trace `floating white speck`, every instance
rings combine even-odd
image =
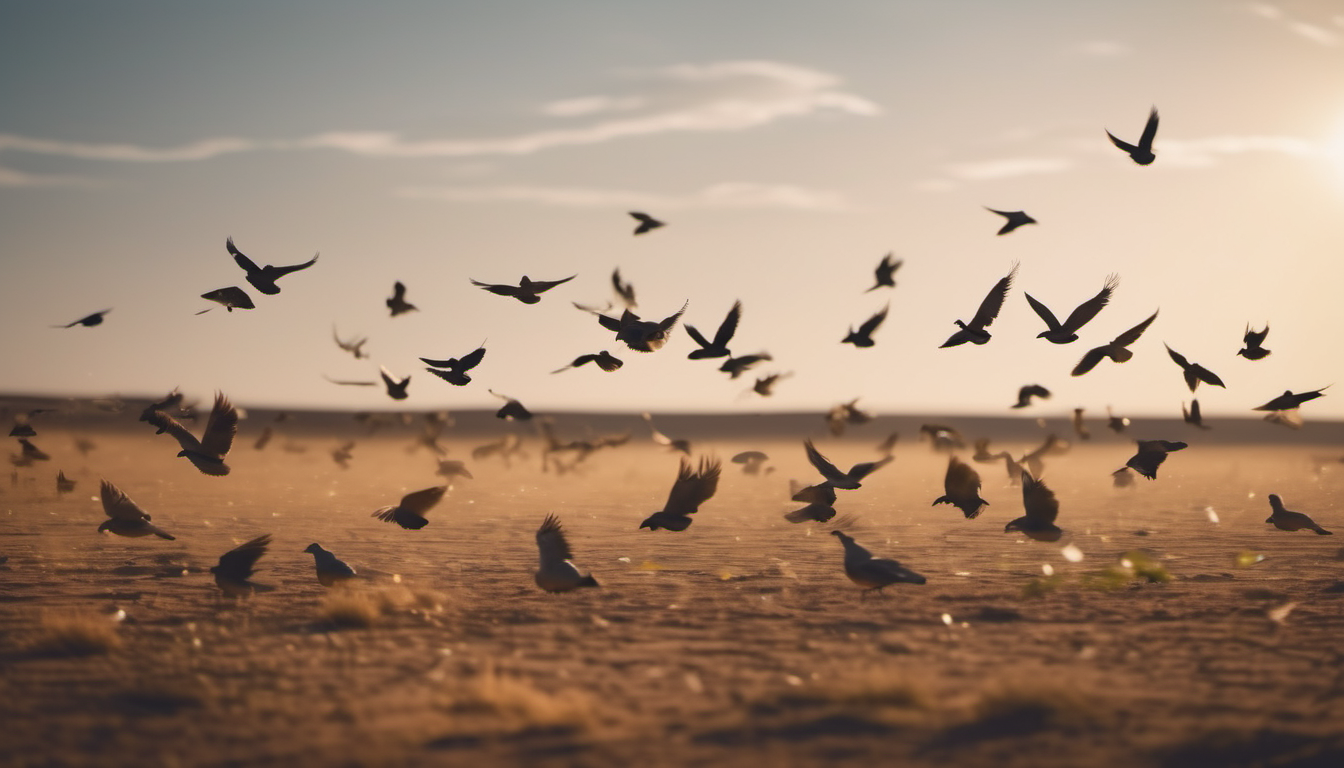
[[[1081,549],[1071,543],[1061,548],[1061,555],[1068,561],[1072,563],[1081,562],[1084,558],[1084,554]]]
[[[784,681],[788,684],[792,686],[798,686],[802,685],[803,681],[800,677],[790,674],[784,675]]]
[[[704,687],[702,680],[695,672],[687,672],[684,677],[685,685],[694,693],[703,693]]]
[[[1267,613],[1269,618],[1276,623],[1280,623],[1284,622],[1293,609],[1297,606],[1297,602],[1289,602],[1268,610]]]
[[[627,556],[622,556],[617,558],[618,562],[629,564],[633,561]]]
[[[1220,519],[1217,513],[1212,506],[1207,506],[1203,509],[1209,521],[1214,524],[1220,524]]]
[[[1254,499],[1257,495],[1253,492],[1248,492],[1247,497],[1249,499]]]
[[[1133,563],[1127,558],[1122,558],[1120,561],[1120,567],[1127,569],[1133,569]]]
[[[399,584],[402,582],[402,578],[400,574],[393,574],[392,579],[393,582]]]
[[[953,623],[953,617],[948,613],[944,613],[940,616],[942,620],[945,625],[950,627]]]
[[[972,575],[972,572],[963,571],[954,572],[954,576],[964,577],[968,577]]]
[[[115,622],[122,622],[127,618],[127,614],[124,609],[119,608],[111,615],[111,619]]]
[[[1044,575],[1048,577],[1054,575],[1054,569],[1049,563],[1044,563],[1041,567]]]

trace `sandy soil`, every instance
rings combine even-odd
[[[1061,500],[1062,542],[1045,545],[1002,530],[1021,510],[1021,496],[999,465],[978,465],[990,505],[975,521],[931,501],[940,494],[946,456],[910,438],[898,444],[895,460],[836,503],[857,541],[928,576],[925,586],[899,585],[867,598],[843,575],[840,544],[824,525],[786,523],[789,477],[815,482],[798,440],[727,438],[694,446],[724,458],[747,447],[768,452],[776,471],[756,478],[727,463],[720,489],[684,534],[636,529],[664,501],[678,458],[644,441],[598,453],[569,473],[540,472],[540,442],[512,462],[470,459],[471,443],[447,439],[448,457],[466,460],[476,479],[459,479],[420,531],[404,530],[369,517],[407,492],[439,483],[432,454],[403,435],[360,438],[348,471],[330,460],[337,439],[281,433],[261,452],[242,434],[226,479],[201,476],[148,428],[91,435],[98,448],[81,457],[70,430],[47,430],[33,440],[53,456],[0,484],[0,761],[5,766],[790,765],[853,764],[1059,766],[1344,766],[1344,533],[1344,464],[1313,464],[1336,447],[1193,444],[1132,490],[1113,489],[1109,473],[1129,457],[1132,444],[1105,436],[1048,460],[1045,479]],[[551,596],[533,586],[534,530],[548,511],[561,516],[578,564],[601,581],[601,589]],[[223,551],[264,532],[275,536],[256,578],[275,590],[240,601],[221,598],[207,569]],[[99,477],[113,481],[178,540],[100,536]],[[350,593],[320,587],[304,546],[317,541],[369,577]],[[1270,492],[1341,536],[1280,532],[1265,524]],[[860,431],[853,439],[817,441],[837,465],[872,459],[881,433]],[[1121,566],[1126,561],[1171,575],[1163,584]],[[57,469],[78,481],[74,492],[56,494]],[[1063,557],[1066,543],[1083,552],[1079,563]]]

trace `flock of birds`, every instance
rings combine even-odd
[[[199,438],[170,414],[183,400],[177,391],[145,409],[140,419],[177,441],[180,456],[205,475],[224,476],[231,471],[225,461],[238,431],[239,412],[223,394],[218,394]],[[973,461],[1006,463],[1010,481],[1021,485],[1024,513],[1003,528],[1046,543],[1060,540],[1059,502],[1041,478],[1041,458],[1061,448],[1053,435],[1042,447],[1016,458],[1007,452],[989,453],[987,440],[977,442]],[[723,467],[716,458],[692,460],[690,443],[663,435],[644,414],[654,440],[684,454],[663,508],[647,516],[640,529],[685,532],[698,509],[715,495]],[[837,491],[860,489],[863,479],[890,462],[894,435],[880,449],[884,456],[841,470],[806,440],[802,448],[822,480],[812,485],[793,487],[791,498],[806,505],[785,515],[790,522],[827,522],[835,518]],[[662,319],[645,319],[635,312],[634,288],[614,271],[611,285],[624,304],[622,312],[575,303],[628,350],[651,354],[667,344],[689,303]],[[560,520],[550,513],[535,532],[540,561],[534,582],[542,589],[554,593],[599,585],[576,567]],[[845,574],[866,592],[897,583],[923,584],[927,579],[894,560],[876,557],[843,531],[843,518],[833,531],[843,545]],[[743,313],[738,300],[709,337],[689,323],[683,327],[697,347],[687,355],[691,360],[724,359],[719,370],[734,378],[771,357],[765,352],[734,356],[730,347]],[[1110,304],[1120,278],[1112,273],[1096,294],[1074,308],[1063,320],[1030,293],[1024,298],[1046,327],[1037,336],[1059,346],[1079,341],[1079,332]],[[97,530],[122,536],[174,538],[123,492],[104,479],[100,494],[107,518]],[[257,562],[268,550],[270,535],[256,537],[222,555],[212,572],[223,594],[238,596],[263,589],[251,580]],[[941,346],[985,345],[1017,275],[1017,264],[991,288],[969,321],[955,320],[956,329]],[[980,495],[979,472],[952,453],[944,479],[944,494],[932,503],[956,506],[968,519],[977,517],[987,503]],[[411,531],[425,527],[427,513],[441,501],[448,487],[440,485],[408,493],[398,503],[373,511],[372,516]],[[1157,310],[1118,336],[1085,352],[1070,373],[1083,376],[1107,359],[1122,364],[1134,356],[1130,348],[1158,318]],[[1186,448],[1184,441],[1138,440],[1136,453],[1113,475],[1116,486],[1132,484],[1131,471],[1152,480],[1169,454]],[[314,266],[319,258],[288,266],[258,266],[228,239],[225,245],[252,288],[267,296],[280,293],[278,279]],[[453,386],[467,386],[487,353],[484,343],[459,357],[420,358],[426,371]],[[575,278],[571,276],[552,280],[520,279],[516,284],[469,281],[479,289],[526,304],[540,303],[543,294]],[[1323,395],[1323,389],[1298,393],[1288,391],[1257,408],[1277,423],[1300,428],[1299,405]],[[319,582],[328,587],[359,578],[354,569],[314,542],[305,551],[313,555]],[[1151,165],[1159,115],[1154,107],[1136,145],[1106,132],[1112,143],[1139,165]],[[1272,513],[1266,522],[1280,529],[1330,534],[1304,514],[1285,509],[1278,495],[1269,495]],[[1193,395],[1199,385],[1226,387],[1217,374],[1166,346]],[[559,441],[545,420],[538,420],[549,454],[572,450],[581,458],[598,449],[624,441]],[[889,310],[885,307],[845,335],[841,342],[870,348]],[[554,374],[591,364],[608,373],[621,369],[624,361],[606,350],[576,356]],[[235,285],[201,294],[231,311],[256,307],[249,293]],[[834,407],[827,418],[834,434],[870,418],[853,401]],[[1253,361],[1267,357],[1268,325],[1258,332],[1247,326],[1238,355]],[[877,266],[869,292],[893,287],[902,261],[888,253]],[[963,448],[965,443],[951,426],[927,425],[921,430],[938,448]],[[380,379],[389,398],[405,400],[410,379],[380,367]],[[496,414],[500,419],[526,421],[534,415],[518,400],[490,391],[506,403]],[[393,317],[417,310],[398,281],[385,304]],[[1036,221],[1024,212],[988,209],[1005,218],[999,236]],[[335,344],[358,359],[367,359],[366,338],[342,339],[333,327]],[[1035,383],[1021,388],[1015,408],[1023,408],[1051,393]],[[13,458],[16,465],[41,459],[19,423],[15,425],[24,454]],[[630,212],[640,236],[665,225],[643,212]],[[732,458],[748,472],[759,472],[765,454],[746,452]],[[97,312],[60,327],[99,326],[111,309]],[[752,390],[765,397],[785,373],[758,378]],[[1185,411],[1186,422],[1204,427],[1197,399]],[[1107,425],[1120,433],[1129,421],[1111,414]],[[376,386],[378,382],[327,379],[338,385]],[[1075,409],[1075,429],[1085,438],[1081,409]],[[460,467],[440,467],[443,475],[471,474]],[[348,461],[350,445],[341,447]]]

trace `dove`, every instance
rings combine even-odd
[[[1276,494],[1269,494],[1267,498],[1272,508],[1271,516],[1265,520],[1266,524],[1272,524],[1278,529],[1288,531],[1311,530],[1320,535],[1332,535],[1332,532],[1324,529],[1313,521],[1308,515],[1298,512],[1288,510],[1284,507],[1280,497]]]
[[[1038,334],[1036,338],[1043,338],[1055,344],[1065,344],[1078,340],[1077,331],[1096,316],[1109,302],[1114,290],[1118,286],[1119,278],[1113,274],[1107,277],[1103,287],[1097,294],[1074,309],[1063,323],[1059,322],[1051,310],[1029,294],[1024,295],[1034,311],[1047,324],[1047,330]]]
[[[876,470],[893,460],[893,456],[889,455],[875,462],[863,462],[853,465],[848,472],[842,472],[815,448],[811,440],[807,439],[804,443],[805,452],[810,463],[820,472],[827,484],[839,489],[853,490],[861,487],[860,481]]]
[[[1022,386],[1019,390],[1017,400],[1011,407],[1015,409],[1025,408],[1032,404],[1032,397],[1037,397],[1043,399],[1047,399],[1051,397],[1051,392],[1046,388],[1038,384]]]
[[[242,544],[220,556],[217,565],[210,568],[217,585],[226,596],[235,597],[247,596],[255,592],[270,591],[271,587],[254,583],[249,580],[254,572],[256,562],[265,555],[271,540],[271,534],[264,534]]]
[[[735,302],[716,331],[712,341],[706,340],[702,334],[693,326],[687,324],[683,327],[700,348],[688,353],[688,359],[701,359],[723,357],[727,357],[731,355],[727,345],[732,338],[740,321],[742,306],[740,300]]]
[[[867,549],[860,545],[850,536],[839,530],[834,530],[830,532],[841,540],[844,550],[844,569],[847,577],[857,585],[863,588],[861,595],[865,595],[870,591],[881,589],[892,584],[905,583],[921,585],[926,583],[925,577],[903,566],[896,560],[874,557]]]
[[[1269,331],[1268,323],[1262,331],[1252,331],[1248,323],[1243,337],[1244,347],[1235,354],[1250,360],[1259,360],[1271,354],[1270,350],[1265,349],[1262,345]]]
[[[644,234],[656,228],[665,226],[664,222],[660,221],[645,213],[636,211],[629,211],[629,215],[639,222],[632,234],[637,235]]]
[[[1054,542],[1060,539],[1063,532],[1055,524],[1059,509],[1059,504],[1054,494],[1043,482],[1024,470],[1021,477],[1025,515],[1011,521],[1005,525],[1004,532],[1018,531],[1035,540],[1047,542]]]
[[[1137,440],[1138,452],[1126,462],[1126,466],[1133,469],[1150,480],[1155,479],[1158,467],[1163,463],[1169,453],[1189,447],[1187,443],[1178,441],[1154,440]]]
[[[224,288],[218,289],[201,294],[201,298],[216,302],[225,307],[227,311],[231,312],[235,309],[254,309],[255,305],[250,296],[243,290],[235,286],[231,286]],[[201,314],[208,310],[203,310],[195,314]]]
[[[584,587],[599,587],[598,582],[590,575],[582,575],[572,561],[572,553],[558,517],[553,513],[546,516],[536,533],[536,541],[539,553],[539,566],[534,575],[535,583],[546,592],[561,593]]]
[[[479,365],[485,356],[486,350],[483,344],[476,349],[460,358],[451,358],[438,360],[422,357],[418,358],[428,366],[425,370],[456,386],[463,386],[470,382],[471,378],[466,372]]]
[[[991,212],[1005,217],[1006,221],[998,231],[997,235],[1005,235],[1011,232],[1017,228],[1024,225],[1039,223],[1034,219],[1023,211],[1004,211],[985,207]]]
[[[967,519],[975,519],[989,502],[979,496],[981,481],[975,469],[955,456],[950,456],[944,482],[945,494],[935,499],[931,506],[943,503],[949,504],[959,508]]]
[[[151,516],[143,510],[123,492],[107,480],[101,480],[101,500],[104,511],[108,518],[97,529],[100,534],[105,532],[127,537],[141,537],[151,535],[168,540],[175,540],[176,537],[151,523]]]
[[[162,411],[156,410],[142,417],[161,432],[166,431],[177,440],[181,449],[177,456],[186,458],[202,473],[214,476],[226,476],[231,470],[223,460],[231,447],[237,431],[239,415],[237,410],[222,393],[216,393],[214,404],[200,440],[175,419]]]
[[[1071,375],[1076,376],[1081,376],[1092,370],[1102,359],[1108,358],[1117,363],[1123,363],[1132,358],[1133,352],[1129,350],[1128,346],[1134,343],[1157,317],[1158,313],[1156,310],[1150,317],[1116,337],[1107,344],[1088,350],[1072,370]]]
[[[411,375],[398,379],[384,367],[380,365],[380,375],[385,387],[386,392],[389,397],[395,400],[405,400],[408,396],[407,388],[411,379]],[[346,382],[333,382],[336,383],[348,383]]]
[[[718,370],[729,374],[731,378],[735,379],[748,369],[762,362],[773,360],[769,353],[763,352],[736,357],[730,357],[720,366]]]
[[[540,300],[540,294],[573,279],[578,275],[552,281],[533,281],[525,275],[520,278],[519,286],[503,284],[490,284],[470,279],[472,284],[494,294],[512,297],[525,304],[537,304]]]
[[[263,294],[274,295],[279,293],[280,289],[275,282],[279,278],[294,272],[308,268],[317,262],[318,254],[306,262],[294,265],[277,267],[268,264],[264,267],[259,267],[235,247],[233,240],[230,236],[226,241],[226,248],[239,266],[245,270],[247,282]]]
[[[488,390],[491,394],[500,399],[505,401],[505,405],[500,408],[495,414],[496,418],[508,421],[518,420],[523,421],[530,420],[534,415],[518,400],[508,396],[496,392],[492,390]]]
[[[75,326],[92,327],[102,324],[106,315],[112,311],[111,308],[90,314],[68,324],[51,326],[57,328],[70,328]]]
[[[312,554],[314,558],[317,578],[322,585],[326,587],[341,586],[357,578],[356,570],[339,559],[332,553],[316,543],[312,543],[303,551]]]
[[[843,434],[848,425],[861,425],[870,422],[873,416],[857,407],[858,397],[850,401],[838,404],[830,408],[825,416],[826,423],[831,434],[838,437]]]
[[[406,494],[397,505],[387,506],[374,511],[371,516],[386,522],[392,522],[404,528],[413,530],[423,528],[428,522],[424,515],[439,502],[448,488],[447,486],[436,486]]]
[[[347,340],[342,340],[339,336],[335,325],[332,326],[333,337],[339,348],[351,354],[357,359],[365,359],[370,356],[362,350],[363,346],[369,341],[366,337],[354,338]]]
[[[394,282],[393,295],[386,300],[385,304],[389,309],[392,317],[419,309],[414,305],[409,303],[405,300],[406,286],[400,281]]]
[[[955,324],[961,329],[950,337],[939,348],[945,348],[970,342],[979,345],[985,344],[992,336],[984,329],[994,322],[1004,302],[1018,269],[1018,264],[1014,263],[1008,275],[998,281],[985,297],[969,324],[956,319]]]
[[[893,253],[888,253],[883,258],[875,270],[875,284],[864,292],[869,292],[882,287],[895,287],[895,283],[893,277],[894,273],[902,266],[903,260],[893,260]]]
[[[1106,133],[1112,143],[1118,148],[1127,153],[1134,162],[1140,165],[1150,165],[1155,159],[1155,154],[1152,149],[1152,145],[1158,126],[1159,118],[1157,108],[1153,107],[1147,120],[1138,144],[1130,144],[1116,137],[1107,130]]]
[[[1182,414],[1184,422],[1205,430],[1212,428],[1203,423],[1201,409],[1197,399],[1192,399],[1188,410],[1184,402],[1182,404]]]
[[[604,372],[614,372],[623,366],[624,362],[605,350],[595,354],[584,354],[577,357],[569,364],[553,371],[551,373],[558,373],[590,363],[594,364]]]
[[[1294,409],[1306,402],[1323,396],[1323,388],[1316,390],[1295,394],[1290,390],[1286,390],[1283,394],[1251,410],[1266,411],[1282,411]]]
[[[1225,388],[1224,383],[1217,375],[1200,365],[1191,363],[1182,355],[1173,350],[1168,346],[1164,345],[1173,361],[1177,363],[1182,369],[1185,382],[1193,394],[1200,382]]]
[[[718,460],[701,457],[698,468],[694,470],[686,457],[680,460],[678,473],[663,509],[653,513],[640,524],[639,529],[683,531],[693,522],[690,515],[696,512],[699,506],[714,495],[721,474],[721,466]]]
[[[774,373],[761,377],[757,378],[750,391],[763,397],[767,397],[772,395],[774,386],[780,381],[791,376],[791,372],[784,373]]]
[[[615,318],[599,313],[595,313],[600,324],[606,329],[615,333],[617,341],[622,341],[631,349],[642,352],[653,352],[665,345],[669,337],[670,332],[685,311],[688,303],[674,314],[658,322],[641,320],[640,316],[628,309],[624,311],[620,318]]]
[[[634,288],[632,284],[622,280],[619,269],[619,267],[612,272],[611,280],[613,289],[617,295],[626,306],[633,309],[637,306]]]
[[[888,305],[865,321],[860,325],[857,331],[851,326],[848,333],[841,343],[851,343],[856,347],[867,348],[875,345],[872,335],[887,317],[889,309]]]

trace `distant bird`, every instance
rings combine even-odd
[[[956,428],[944,425],[925,423],[919,429],[920,440],[927,436],[930,440],[935,450],[945,450],[960,449],[965,447],[965,441]]]
[[[646,321],[627,308],[619,318],[614,318],[604,314],[596,313],[599,323],[606,329],[615,333],[617,340],[625,342],[630,349],[642,352],[653,352],[665,345],[671,331],[686,309],[687,303],[682,308],[672,315],[660,321]]]
[[[539,566],[534,575],[535,582],[543,590],[553,593],[561,593],[584,587],[599,587],[598,582],[590,575],[582,575],[572,561],[572,553],[558,517],[553,513],[546,516],[536,533],[536,541],[539,552]]]
[[[233,257],[236,263],[246,271],[246,281],[263,294],[274,295],[279,293],[280,289],[274,281],[290,273],[309,268],[318,261],[318,254],[310,260],[300,264],[278,267],[270,265],[259,267],[235,247],[230,236],[226,241],[226,248]]]
[[[858,347],[872,347],[875,343],[871,336],[887,317],[889,309],[889,305],[862,323],[857,331],[851,326],[848,333],[841,343],[851,343]]]
[[[944,482],[945,494],[935,499],[931,506],[943,503],[949,504],[959,508],[967,519],[975,519],[989,502],[979,496],[981,481],[975,469],[955,456],[950,456]]]
[[[168,540],[176,540],[174,536],[151,523],[151,516],[140,508],[134,501],[108,481],[101,480],[101,499],[104,512],[108,518],[98,528],[98,533],[106,532],[125,537],[141,537],[151,535]]]
[[[1113,487],[1118,488],[1125,488],[1132,487],[1134,483],[1133,471],[1127,466],[1119,469],[1111,473],[1113,480]]]
[[[249,595],[255,592],[268,591],[271,587],[260,585],[250,581],[257,561],[266,554],[271,538],[271,534],[264,534],[248,541],[221,555],[216,566],[210,567],[217,585],[227,596],[238,597]]]
[[[241,289],[235,286],[231,286],[224,288],[218,289],[202,294],[201,298],[216,302],[225,307],[227,311],[231,312],[235,309],[254,309],[255,305],[249,295]],[[200,314],[207,310],[203,310]]]
[[[518,420],[519,421],[524,421],[532,419],[533,415],[521,402],[514,398],[496,392],[492,390],[487,390],[491,394],[500,399],[505,401],[505,405],[500,408],[495,414],[496,418],[508,421]]]
[[[853,538],[838,529],[830,532],[839,538],[844,548],[844,570],[849,579],[864,590],[860,595],[866,595],[868,591],[879,590],[889,585],[899,583],[926,584],[925,577],[905,567],[895,560],[875,557],[865,548],[857,543]]]
[[[477,366],[484,358],[486,350],[483,344],[476,349],[460,358],[451,358],[440,360],[420,357],[420,360],[430,367],[425,370],[457,386],[463,386],[470,382],[471,378],[466,372]]]
[[[834,436],[841,436],[848,425],[860,425],[870,422],[873,416],[857,407],[858,397],[850,401],[838,404],[829,409],[825,417],[830,433]]]
[[[721,473],[721,466],[718,460],[701,457],[698,470],[693,470],[689,461],[685,458],[681,459],[677,476],[663,509],[652,514],[641,523],[640,528],[654,530],[665,529],[673,531],[684,531],[692,522],[690,515],[696,512],[699,506],[714,495]]]
[[[355,441],[347,441],[331,452],[332,460],[343,469],[349,469],[349,462],[353,459],[352,451],[355,446]]]
[[[1268,323],[1262,331],[1252,331],[1248,323],[1243,337],[1244,347],[1236,353],[1250,360],[1259,360],[1271,354],[1270,350],[1264,349],[1262,345],[1269,331]]]
[[[817,522],[826,522],[834,518],[837,512],[833,506],[833,502],[814,501],[799,509],[788,512],[783,515],[788,522],[799,523],[810,521]]]
[[[1306,402],[1323,396],[1323,391],[1327,386],[1317,390],[1294,394],[1291,390],[1287,390],[1281,395],[1260,406],[1254,408],[1251,410],[1264,411],[1284,411],[1294,409]]]
[[[1035,540],[1047,542],[1054,542],[1059,540],[1064,532],[1055,525],[1059,509],[1059,504],[1054,494],[1042,481],[1035,478],[1028,472],[1023,471],[1021,477],[1025,515],[1011,521],[1005,525],[1004,532],[1018,531]]]
[[[21,454],[23,459],[29,462],[36,461],[46,461],[51,459],[50,455],[36,446],[26,438],[19,438],[18,441],[21,447]]]
[[[140,415],[139,420],[149,422],[156,412],[168,413],[181,406],[185,398],[179,389],[175,388],[165,396],[163,400],[152,403],[145,408]],[[155,434],[162,434],[166,429],[159,428]]]
[[[1056,435],[1052,433],[1047,436],[1041,445],[1021,457],[1021,463],[1026,466],[1033,476],[1040,477],[1044,470],[1043,458],[1047,456],[1064,454],[1070,450],[1071,446],[1067,441],[1062,440]]]
[[[1320,535],[1332,535],[1332,532],[1324,529],[1313,521],[1308,515],[1286,509],[1278,495],[1269,493],[1268,498],[1272,508],[1272,514],[1265,522],[1285,531],[1311,530]]]
[[[1103,287],[1096,295],[1074,309],[1062,324],[1057,319],[1050,309],[1029,294],[1024,295],[1034,311],[1047,325],[1047,330],[1038,334],[1036,338],[1044,338],[1055,344],[1065,344],[1078,340],[1077,331],[1094,317],[1108,304],[1114,290],[1118,286],[1119,278],[1114,274],[1107,277]]]
[[[406,287],[400,280],[394,283],[393,295],[386,300],[385,304],[389,308],[392,317],[408,312],[419,309],[405,300]]]
[[[464,462],[457,460],[439,460],[436,474],[446,478],[460,477],[464,477],[468,479],[474,479],[473,475],[466,467]]]
[[[875,284],[864,292],[869,292],[882,287],[895,287],[895,283],[893,277],[894,273],[903,265],[903,260],[893,260],[893,253],[888,253],[883,258],[875,270]]]
[[[768,455],[763,452],[754,450],[748,450],[736,454],[730,458],[730,462],[742,465],[743,473],[749,475],[756,475],[760,474],[765,462],[768,461]]]
[[[77,325],[87,327],[93,327],[103,323],[105,315],[113,310],[107,309],[86,316],[68,324],[53,326],[59,328],[70,328]]]
[[[407,391],[411,376],[409,375],[399,379],[384,367],[380,366],[380,373],[387,395],[394,400],[402,400],[408,397]]]
[[[811,440],[807,438],[804,442],[805,453],[809,461],[822,476],[829,485],[839,489],[856,489],[861,487],[861,480],[870,474],[893,460],[893,456],[889,455],[877,461],[861,462],[853,465],[847,472],[843,472],[816,449]]]
[[[1015,409],[1019,409],[1027,407],[1032,404],[1032,398],[1035,397],[1042,399],[1047,399],[1051,397],[1051,392],[1046,388],[1038,384],[1022,386],[1019,390],[1016,403],[1010,406]]]
[[[1090,439],[1090,434],[1085,425],[1084,418],[1085,408],[1074,408],[1072,423],[1075,432],[1080,439],[1086,440]]]
[[[623,366],[623,361],[610,354],[605,350],[595,354],[584,354],[577,357],[569,364],[551,372],[558,373],[590,363],[594,364],[603,371],[614,372]]]
[[[955,346],[969,342],[979,345],[985,344],[992,336],[985,329],[993,323],[1002,307],[1019,266],[1015,262],[1008,275],[998,281],[985,297],[969,324],[958,319],[954,322],[961,330],[953,334],[940,348]]]
[[[1184,402],[1182,404],[1182,414],[1184,422],[1205,430],[1211,427],[1203,423],[1201,409],[1197,399],[1192,399],[1189,407],[1187,408]]]
[[[1107,130],[1107,135],[1115,146],[1127,153],[1134,162],[1140,165],[1149,165],[1156,159],[1152,146],[1158,126],[1159,119],[1157,108],[1153,107],[1141,135],[1138,145],[1130,144],[1116,137]]]
[[[334,341],[342,350],[351,354],[357,359],[365,359],[369,357],[368,353],[363,352],[363,347],[368,341],[367,337],[356,338],[352,338],[348,340],[343,340],[339,337],[335,324],[332,327]]]
[[[772,360],[770,353],[763,352],[736,357],[730,357],[720,366],[718,370],[729,374],[731,378],[735,379],[748,369],[762,362]]]
[[[1113,431],[1118,434],[1123,432],[1130,425],[1130,420],[1126,417],[1114,415],[1109,404],[1107,408],[1108,416],[1107,426]]]
[[[552,281],[534,281],[525,275],[520,278],[518,286],[503,284],[488,284],[473,279],[469,281],[474,285],[494,294],[511,297],[525,304],[537,304],[540,300],[540,294],[573,279],[578,275]]]
[[[58,470],[58,474],[56,480],[56,490],[58,495],[66,493],[73,492],[76,486],[76,481],[65,476],[62,470]]]
[[[635,295],[635,291],[632,284],[622,280],[618,267],[613,272],[611,278],[612,285],[615,292],[625,305],[630,308],[635,308],[637,304]]]
[[[386,522],[392,522],[405,529],[421,529],[428,523],[425,514],[439,502],[447,490],[447,486],[436,486],[406,494],[397,505],[387,506],[374,511],[371,516]]]
[[[231,447],[237,431],[239,415],[237,410],[222,393],[217,393],[212,410],[200,439],[198,439],[175,419],[162,411],[153,411],[146,420],[161,432],[166,431],[177,440],[181,449],[177,456],[186,458],[202,473],[214,476],[229,475],[230,469],[223,460]]]
[[[656,228],[664,226],[665,223],[656,219],[645,213],[636,211],[629,211],[629,215],[639,222],[633,233],[635,235],[640,235],[648,232]]]
[[[773,388],[779,381],[792,375],[791,373],[773,373],[762,377],[758,377],[752,387],[753,392],[764,397],[773,395]]]
[[[723,357],[731,356],[727,344],[732,338],[740,321],[742,306],[740,300],[735,302],[719,326],[712,341],[708,341],[695,327],[687,324],[683,327],[700,348],[689,353],[688,359],[699,359]]]
[[[312,543],[303,551],[314,556],[317,579],[325,587],[341,586],[357,578],[356,570],[339,559],[332,553],[316,543]]]
[[[1025,225],[1039,223],[1034,219],[1023,211],[1006,211],[998,210],[986,207],[991,212],[1005,217],[1006,221],[996,234],[1001,236],[1009,233],[1021,226]]]
[[[274,436],[274,429],[270,426],[266,426],[258,437],[254,443],[253,448],[256,450],[264,450]]]
[[[1168,346],[1164,345],[1173,361],[1177,363],[1182,369],[1185,382],[1193,394],[1199,383],[1203,382],[1213,386],[1226,387],[1217,375],[1200,365],[1191,363],[1182,355],[1173,350]]]
[[[1128,349],[1143,333],[1159,314],[1156,310],[1150,317],[1116,337],[1106,344],[1089,350],[1080,360],[1071,372],[1072,376],[1081,376],[1092,370],[1103,358],[1109,358],[1117,363],[1123,363],[1132,358],[1133,352]]]
[[[1137,440],[1138,452],[1126,462],[1126,466],[1133,469],[1148,479],[1155,479],[1158,467],[1163,463],[1169,453],[1188,447],[1187,443],[1178,441],[1154,440]]]
[[[834,504],[837,499],[836,487],[825,481],[811,486],[801,486],[801,484],[791,480],[791,499],[795,501],[826,504],[827,505]]]
[[[655,427],[650,413],[644,412],[641,417],[646,421],[651,433],[651,437],[654,441],[671,449],[679,451],[689,456],[691,452],[691,445],[689,441],[684,439],[672,439]]]

